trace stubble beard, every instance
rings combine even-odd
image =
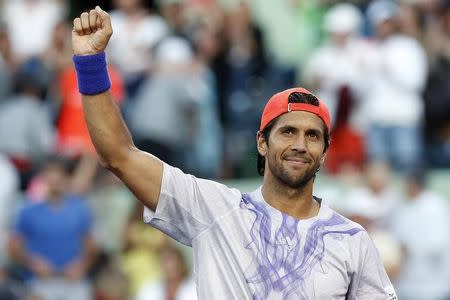
[[[314,165],[307,169],[301,174],[292,175],[282,164],[278,165],[272,162],[275,160],[268,160],[268,166],[271,172],[276,179],[284,185],[290,188],[295,189],[299,189],[304,188],[309,181],[314,178],[316,174],[320,168],[320,162],[314,162]]]

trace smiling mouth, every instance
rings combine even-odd
[[[308,160],[301,158],[286,158],[285,161],[286,161],[290,164],[298,166],[302,166],[305,165],[309,163]]]

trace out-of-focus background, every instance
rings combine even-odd
[[[348,1],[318,0],[117,0],[110,1],[20,0],[1,0],[0,10],[0,299],[91,299],[102,300],[125,299],[195,299],[191,270],[190,250],[177,244],[142,222],[142,207],[116,177],[99,166],[84,123],[70,46],[73,18],[98,4],[110,13],[114,30],[107,52],[113,97],[120,107],[137,146],[196,176],[217,180],[249,192],[262,183],[256,172],[255,136],[263,106],[274,92],[297,85],[309,88],[329,106],[333,122],[332,139],[326,162],[317,179],[315,194],[334,209],[365,226],[375,242],[400,299],[450,299],[450,222],[449,213],[450,183],[450,0]]]

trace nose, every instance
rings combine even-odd
[[[295,139],[292,145],[291,146],[291,150],[296,151],[302,153],[306,152],[306,140],[304,135],[302,134],[298,134]]]

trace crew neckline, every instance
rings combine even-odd
[[[289,219],[299,223],[306,224],[314,223],[315,221],[325,219],[329,216],[329,210],[326,204],[321,200],[323,199],[313,196],[314,201],[315,201],[320,205],[317,215],[309,218],[304,219],[300,219],[284,213],[270,205],[264,198],[262,194],[262,186],[261,186],[250,194],[251,198],[258,202],[262,203],[272,217],[281,222],[284,219]]]

